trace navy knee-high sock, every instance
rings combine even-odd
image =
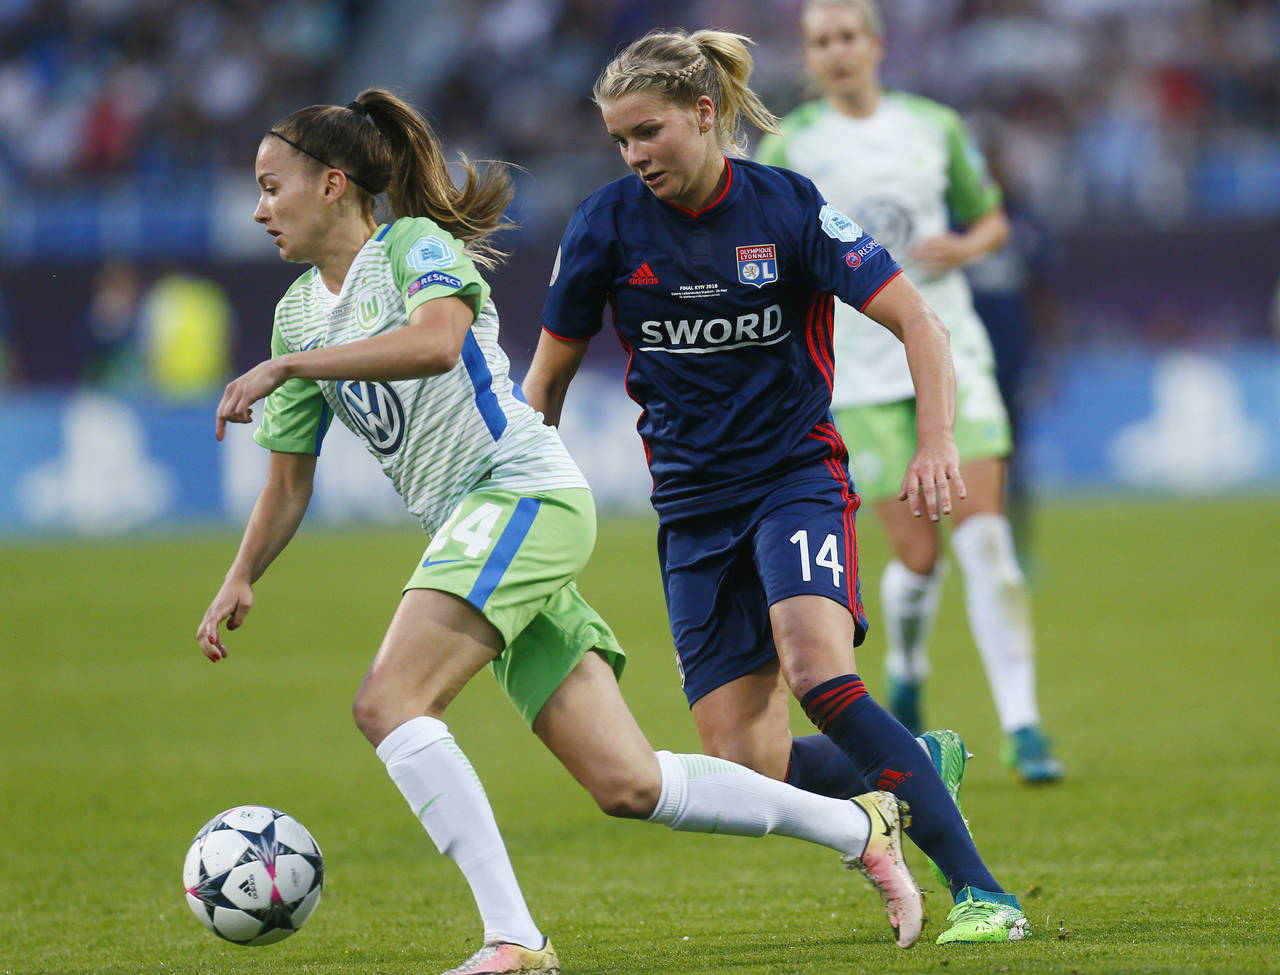
[[[847,755],[869,786],[894,793],[911,806],[912,825],[906,833],[941,869],[949,879],[953,895],[968,885],[993,893],[1004,892],[982,862],[958,810],[929,759],[909,731],[871,698],[856,673],[831,679],[810,690],[800,701],[809,719]]]
[[[786,779],[787,783],[803,790],[834,798],[847,799],[874,789],[867,786],[860,772],[847,755],[827,735],[815,734],[793,739]]]

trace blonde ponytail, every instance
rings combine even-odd
[[[711,99],[716,109],[716,134],[720,147],[731,154],[745,154],[744,118],[765,132],[778,132],[778,121],[748,84],[753,64],[747,45],[753,43],[747,36],[718,30],[701,30],[690,34],[678,31],[653,31],[629,45],[606,66],[593,88],[593,99],[598,106],[632,93],[651,93],[683,108],[690,108],[704,95]]]

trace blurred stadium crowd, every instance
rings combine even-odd
[[[368,84],[391,86],[429,113],[450,150],[517,163],[517,258],[493,282],[516,359],[536,342],[538,304],[565,220],[581,197],[624,171],[588,95],[597,73],[620,45],[654,27],[722,27],[756,39],[754,86],[779,116],[805,98],[799,30],[801,0],[0,0],[0,385],[83,382],[136,389],[141,370],[138,336],[190,347],[187,323],[214,317],[217,350],[200,370],[179,362],[168,371],[214,383],[228,363],[246,366],[261,350],[260,323],[295,270],[279,263],[253,221],[252,158],[263,131],[289,111],[314,102],[344,104]],[[1003,258],[972,269],[975,284],[1006,298],[1016,292],[1034,304],[1008,328],[1018,356],[1026,358],[1026,313],[1045,349],[1140,339],[1160,343],[1257,341],[1273,335],[1280,228],[1280,0],[882,0],[887,36],[886,83],[952,103],[967,117],[1003,185],[1018,234]],[[1200,286],[1201,250],[1218,255],[1214,289]],[[164,309],[164,329],[147,325],[148,309]],[[223,290],[201,289],[192,272]]]
[[[228,378],[265,355],[274,302],[301,269],[282,262],[250,217],[257,197],[251,167],[260,136],[283,115],[314,102],[345,104],[368,85],[388,86],[426,110],[450,151],[516,163],[514,258],[490,278],[517,376],[540,336],[540,307],[565,220],[582,197],[625,171],[588,95],[597,74],[619,46],[655,27],[723,27],[755,38],[753,86],[779,116],[807,98],[798,31],[804,0],[0,0],[0,397],[0,526],[117,522],[226,510],[224,462],[205,443],[206,409]],[[1280,481],[1280,413],[1275,408],[1280,287],[1280,0],[881,0],[887,35],[886,83],[955,105],[969,122],[1003,187],[1015,230],[1012,244],[967,271],[997,352],[1000,383],[1024,445],[1015,454],[1014,507],[1023,482],[1195,489]],[[593,343],[596,392],[578,397],[587,414],[575,452],[598,461],[590,475],[604,504],[622,503],[648,478],[627,468],[635,416],[614,387],[627,359],[616,341]],[[108,477],[103,470],[153,471],[146,453],[174,443],[159,475]],[[335,492],[334,511],[367,505],[367,484]],[[167,477],[174,497],[141,510]]]
[[[655,26],[722,26],[756,38],[757,87],[780,115],[803,96],[796,25],[802,0],[387,0],[361,3],[356,0],[8,0],[0,5],[0,176],[6,194],[248,165],[259,134],[278,116],[315,100],[345,103],[358,86],[378,79],[405,92],[432,115],[450,143],[476,154],[518,161],[540,180],[539,202],[559,219],[584,191],[619,171],[586,92],[617,44]],[[890,83],[953,103],[969,116],[1013,195],[1055,226],[1136,215],[1166,225],[1189,219],[1255,217],[1280,214],[1280,4],[1273,0],[893,0],[884,4],[889,42],[885,76]]]

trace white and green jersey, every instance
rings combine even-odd
[[[339,294],[330,293],[314,267],[297,279],[277,304],[272,340],[272,355],[351,342],[404,327],[414,309],[431,298],[455,295],[480,309],[465,340],[460,361],[448,372],[427,378],[389,381],[291,379],[267,397],[262,421],[254,436],[257,443],[276,451],[317,454],[332,417],[336,416],[366,444],[406,504],[428,533],[434,533],[453,508],[481,482],[523,493],[588,485],[555,432],[524,402],[509,376],[509,361],[498,343],[499,324],[489,287],[455,238],[428,218],[404,218],[380,227],[354,259]]]
[[[1001,206],[1002,192],[989,176],[982,156],[956,112],[927,98],[885,90],[873,115],[858,119],[839,112],[826,99],[807,103],[782,119],[782,134],[765,136],[756,157],[762,162],[795,170],[812,179],[828,202],[853,218],[894,256],[949,329],[958,380],[993,367],[993,356],[986,330],[974,311],[970,289],[961,270],[930,277],[912,263],[908,252],[917,241],[948,231],[949,215],[965,225]],[[835,303],[835,377],[832,402],[836,408],[909,399],[915,396],[903,345],[889,331],[845,304]]]

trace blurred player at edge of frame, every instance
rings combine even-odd
[[[880,896],[900,947],[911,947],[923,925],[923,897],[901,855],[900,836],[907,805],[883,790],[844,801],[807,793],[716,757],[654,752],[620,696],[617,679],[626,658],[610,628],[580,596],[574,583],[595,544],[595,509],[590,489],[553,429],[543,424],[511,381],[488,284],[478,271],[503,257],[492,240],[512,191],[501,164],[481,174],[465,159],[466,184],[455,186],[438,139],[416,110],[386,90],[374,88],[344,107],[316,104],[281,119],[260,142],[255,166],[260,195],[255,214],[285,260],[311,264],[277,303],[269,358],[229,383],[215,414],[219,441],[228,422],[248,423],[254,402],[266,398],[255,440],[271,451],[268,473],[232,565],[196,631],[201,650],[214,662],[227,656],[219,624],[240,628],[254,603],[253,585],[294,536],[309,504],[319,449],[331,418],[337,416],[368,448],[431,538],[356,694],[353,717],[438,849],[457,863],[470,887],[484,926],[484,945],[452,973],[559,972],[557,954],[529,913],[481,782],[442,718],[446,707],[472,677],[488,665],[518,712],[605,812],[687,831],[755,836],[777,833],[830,847],[867,876]],[[377,224],[374,200],[385,190],[394,221]]]
[[[935,863],[958,902],[939,941],[1016,941],[1027,934],[1026,917],[985,866],[969,835],[939,760],[869,696],[857,673],[853,650],[867,628],[858,588],[854,518],[857,506],[843,444],[831,420],[831,305],[835,294],[863,309],[906,345],[917,378],[920,408],[920,445],[902,480],[902,495],[915,513],[938,519],[964,491],[952,436],[955,391],[946,330],[888,254],[801,176],[739,158],[741,118],[771,130],[776,120],[748,85],[752,64],[745,36],[719,31],[653,32],[632,43],[605,68],[593,91],[606,128],[632,173],[595,191],[576,208],[564,233],[544,309],[542,334],[524,386],[530,404],[558,423],[567,389],[610,303],[620,341],[631,352],[625,388],[643,406],[639,426],[654,483],[652,501],[659,517],[658,547],[668,612],[684,689],[705,750],[819,793],[890,789],[913,806],[912,838]],[[788,722],[788,687],[823,734],[793,741]]]
[[[884,54],[882,20],[874,0],[809,0],[802,16],[807,72],[823,95],[782,119],[781,133],[762,139],[756,159],[809,175],[829,201],[843,209],[899,257],[907,274],[949,328],[957,380],[956,442],[968,495],[954,506],[951,546],[962,569],[970,628],[984,666],[1005,742],[1002,757],[1025,782],[1058,781],[1063,771],[1041,731],[1035,683],[1034,644],[1028,594],[1004,504],[1011,426],[997,386],[991,346],[961,268],[1005,244],[1009,229],[999,190],[958,114],[935,101],[880,88],[879,68]],[[938,609],[945,572],[938,526],[914,517],[896,498],[900,476],[914,449],[918,403],[903,346],[858,310],[842,302],[835,310],[835,421],[851,448],[850,465],[861,496],[876,507],[894,553],[881,578],[891,709],[910,729],[920,729],[920,692],[929,670],[927,643]],[[963,229],[948,230],[948,213]]]

